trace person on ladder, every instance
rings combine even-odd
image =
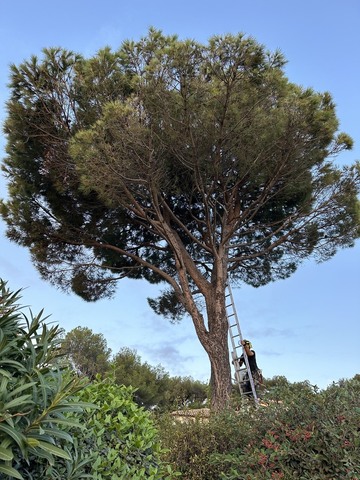
[[[255,351],[252,349],[252,345],[250,341],[245,339],[240,342],[244,348],[245,353],[248,358],[250,370],[254,381],[255,387],[263,384],[263,378],[262,373],[258,366],[257,367],[256,356]],[[251,393],[252,389],[251,388],[250,380],[248,379],[244,385],[244,393]],[[239,359],[239,363],[240,367],[245,363],[244,352]]]

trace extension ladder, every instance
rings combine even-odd
[[[239,388],[241,395],[252,395],[256,405],[258,404],[259,400],[256,392],[255,383],[251,371],[248,358],[245,352],[245,350],[241,343],[243,339],[232,293],[231,287],[229,282],[227,282],[225,293],[225,303],[229,332],[232,348],[231,354],[235,372],[235,381]],[[250,382],[251,392],[245,392],[243,388],[246,382]],[[240,358],[242,352],[244,356],[245,368],[240,368]]]

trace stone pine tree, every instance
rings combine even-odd
[[[5,131],[7,138],[7,155],[3,167],[8,179],[9,198],[1,204],[9,239],[29,248],[34,263],[44,278],[89,300],[111,295],[118,280],[128,277],[166,285],[162,296],[148,301],[155,311],[176,320],[186,313],[191,317],[198,337],[210,360],[213,407],[219,408],[227,403],[231,387],[227,321],[224,300],[225,282],[245,282],[256,287],[292,274],[303,259],[327,260],[341,247],[350,247],[359,233],[358,220],[359,164],[341,168],[334,163],[334,156],[353,145],[348,135],[339,132],[335,106],[329,93],[319,93],[290,82],[284,74],[285,60],[279,52],[267,52],[266,48],[244,34],[215,36],[204,45],[191,40],[181,40],[152,29],[139,41],[125,41],[116,52],[107,47],[89,59],[62,49],[45,49],[42,56],[11,67],[10,94]]]

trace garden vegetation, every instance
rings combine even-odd
[[[87,478],[98,480],[171,480],[175,478],[186,480],[264,480],[269,479],[300,480],[360,480],[360,374],[349,380],[342,380],[321,391],[307,382],[291,383],[281,376],[267,381],[260,406],[256,407],[252,401],[241,399],[235,390],[228,408],[212,413],[206,420],[196,415],[191,422],[181,423],[171,414],[139,406],[134,400],[136,391],[135,387],[122,385],[111,370],[102,379],[98,373],[92,380],[76,371],[67,360],[61,347],[63,341],[58,326],[47,324],[43,314],[25,316],[19,303],[20,295],[9,290],[5,282],[1,281],[0,292],[0,478],[6,480],[79,480]]]

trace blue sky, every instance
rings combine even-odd
[[[336,164],[348,164],[360,159],[360,86],[359,37],[360,2],[356,0],[240,0],[204,1],[140,0],[136,1],[106,0],[64,0],[57,2],[46,0],[1,0],[0,8],[0,122],[5,119],[5,102],[9,94],[7,86],[10,62],[17,64],[33,55],[40,55],[42,48],[60,46],[89,56],[106,45],[118,48],[124,39],[138,39],[146,34],[151,25],[168,34],[177,34],[181,38],[193,38],[204,43],[211,35],[242,32],[252,36],[271,50],[280,49],[288,60],[286,71],[290,81],[321,91],[329,91],[335,100],[341,130],[351,135],[356,143],[354,149],[336,158]],[[360,323],[359,302],[360,244],[359,240],[354,248],[341,251],[331,260],[319,265],[312,261],[305,262],[291,278],[256,289],[246,286],[233,290],[243,335],[251,339],[265,377],[284,375],[291,381],[308,380],[322,388],[341,378],[350,378],[360,371]],[[144,282],[124,281],[119,284],[115,298],[90,304],[71,294],[66,294],[41,280],[31,262],[27,251],[6,239],[4,223],[0,219],[0,275],[12,290],[23,289],[21,301],[36,313],[43,308],[51,321],[58,323],[67,331],[79,326],[88,326],[95,333],[103,333],[114,354],[124,346],[136,349],[142,360],[154,365],[160,364],[172,375],[190,376],[206,382],[210,375],[208,359],[197,338],[190,320],[185,318],[180,324],[174,325],[150,311],[146,298],[157,294],[157,288]],[[0,197],[6,197],[5,181],[0,178]],[[4,157],[5,138],[0,136],[0,157]]]

